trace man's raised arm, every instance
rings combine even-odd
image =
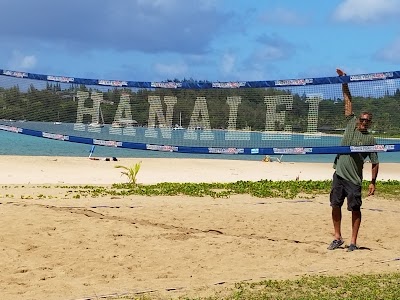
[[[345,116],[349,116],[353,114],[352,105],[352,97],[347,83],[342,83],[342,91],[344,100],[345,112]],[[336,69],[337,74],[340,76],[346,76],[346,72],[345,74],[341,69]]]

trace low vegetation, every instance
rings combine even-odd
[[[133,184],[131,183],[113,184],[111,188],[91,186],[77,187],[71,191],[94,197],[103,195],[124,196],[136,195],[151,196],[175,196],[180,195],[200,197],[209,196],[215,198],[226,198],[232,195],[247,194],[261,198],[279,198],[292,199],[300,196],[305,198],[314,196],[320,194],[329,194],[331,186],[331,180],[319,181],[280,181],[262,180],[257,182],[249,181],[240,181],[233,183],[161,183],[150,185]],[[377,189],[380,197],[391,198],[396,198],[400,191],[400,181],[381,181],[377,183]],[[363,190],[366,194],[369,182],[365,181]]]
[[[117,168],[121,168],[125,170],[126,171],[121,171],[122,175],[125,175],[128,179],[130,187],[133,188],[137,185],[137,175],[139,171],[141,166],[141,162],[137,163],[131,167],[127,167],[122,165],[118,165],[114,167]]]
[[[361,300],[371,299],[378,300],[392,300],[399,299],[400,291],[400,273],[394,273],[392,274],[337,276],[339,277],[325,276],[305,276],[296,280],[269,280],[253,283],[237,283],[234,288],[225,292],[206,297],[198,298],[180,297],[177,299],[192,300],[215,300],[219,299],[228,300],[327,300],[340,300],[344,299]],[[110,297],[109,300],[136,299],[141,300],[160,299],[155,297],[150,293],[143,295],[135,295],[120,297]]]
[[[252,181],[239,181],[232,183],[161,183],[150,185],[143,185],[136,182],[136,175],[141,165],[138,164],[131,168],[127,168],[127,174],[129,182],[125,183],[114,184],[111,186],[94,186],[90,185],[82,186],[57,186],[57,188],[66,190],[64,196],[66,198],[71,197],[77,199],[88,197],[115,196],[121,197],[134,195],[151,196],[174,196],[181,195],[199,197],[228,198],[233,195],[247,194],[261,198],[278,198],[293,199],[297,197],[308,198],[312,198],[317,195],[330,193],[331,184],[331,180],[319,181],[279,181],[263,180],[254,182]],[[384,198],[397,200],[400,192],[400,181],[392,180],[377,182],[377,195]],[[20,197],[26,199],[39,198],[52,198],[57,199],[57,197],[52,195],[42,194],[34,196],[30,195]],[[369,183],[368,181],[363,181],[363,192],[365,197],[367,192]],[[13,198],[14,196],[11,192],[10,187],[8,187],[8,193],[4,196],[7,198]]]

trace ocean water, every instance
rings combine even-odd
[[[0,130],[0,155],[38,156],[61,156],[82,157],[89,156],[92,146],[87,144],[74,143],[65,141],[61,141],[14,133]],[[179,153],[174,153],[157,151],[128,149],[102,146],[95,146],[93,157],[114,157],[121,158],[125,157],[136,158],[191,158],[214,159],[249,160],[261,161],[264,155],[237,155],[215,154],[201,154]],[[329,154],[323,155],[313,154],[307,155],[287,155],[283,156],[282,161],[289,162],[333,162],[335,155]],[[381,162],[391,162],[400,163],[400,152],[390,152],[388,153],[379,153],[379,158]],[[390,141],[387,143],[394,143],[397,141]]]

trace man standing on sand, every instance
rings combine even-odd
[[[367,153],[366,151],[361,153],[339,154],[335,157],[334,167],[335,171],[333,177],[332,188],[330,194],[330,204],[332,208],[332,218],[335,238],[328,247],[330,251],[338,248],[344,243],[341,233],[341,221],[342,217],[341,208],[347,196],[347,209],[352,212],[352,235],[350,244],[347,251],[353,251],[357,249],[357,237],[361,222],[361,210],[362,201],[361,197],[363,174],[363,167],[365,158],[369,156],[372,164],[372,178],[369,185],[368,196],[374,194],[375,190],[376,179],[378,174],[379,166],[378,156],[376,152]],[[355,116],[352,110],[352,97],[347,83],[343,83],[342,87],[345,109],[345,116],[348,121],[341,143],[342,146],[351,146],[374,145],[376,144],[375,138],[369,134],[368,129],[372,121],[372,114],[369,112],[362,112],[359,117]],[[338,69],[336,71],[339,76],[347,76],[342,70]]]

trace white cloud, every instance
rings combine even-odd
[[[31,69],[35,67],[37,63],[37,58],[33,55],[25,55],[18,51],[13,51],[10,63],[9,64],[9,68],[15,70],[27,70]]]
[[[202,0],[199,4],[200,8],[203,9],[213,9],[217,7],[218,3],[218,1],[216,0]]]
[[[337,8],[334,12],[333,16],[335,20],[348,22],[347,21],[359,23],[375,22],[384,21],[390,18],[398,18],[398,14],[400,13],[400,0],[344,0]]]
[[[288,9],[282,8],[274,8],[276,9],[269,10],[264,13],[260,16],[260,20],[264,23],[270,24],[291,25],[304,25],[307,23],[307,19],[309,19],[309,17],[303,16],[295,12]]]
[[[282,60],[287,59],[294,55],[296,49],[294,45],[280,36],[276,34],[267,35],[265,34],[261,36],[256,40],[262,45],[253,53],[253,59],[258,60],[267,61],[271,61]]]
[[[169,10],[173,11],[178,9],[182,6],[182,2],[179,0],[151,0],[153,1],[145,0],[138,0],[136,1],[139,6],[151,7],[152,9],[163,10]],[[196,9],[202,9],[206,10],[213,9],[217,7],[218,1],[216,0],[195,0]]]
[[[285,58],[285,55],[283,49],[276,46],[269,45],[265,45],[264,47],[257,50],[255,54],[255,55],[258,59],[265,60],[277,60]]]
[[[161,75],[167,79],[179,79],[181,80],[185,75],[188,70],[188,66],[184,63],[177,63],[173,64],[173,63],[169,64],[157,63],[153,65],[155,70],[159,75]]]
[[[263,70],[257,69],[246,69],[240,72],[240,77],[236,78],[236,80],[257,81],[266,80],[266,76]]]
[[[75,1],[52,1],[50,6],[48,0],[27,1],[23,0],[4,1],[0,0],[2,12],[2,24],[12,24],[12,26],[0,26],[0,39],[2,43],[23,42],[26,46],[47,44],[51,47],[64,50],[74,49],[80,52],[97,49],[122,51],[126,52],[137,51],[144,53],[163,53],[202,54],[206,53],[220,32],[224,32],[225,28],[233,19],[233,15],[219,9],[219,0],[187,0],[183,1],[179,0],[120,0],[116,6],[116,0],[101,0],[101,5],[95,0]],[[85,20],[85,27],[78,21],[73,20]],[[15,20],[24,20],[24,22],[15,22]],[[26,24],[35,24],[35,26],[26,26]]]
[[[221,70],[223,74],[230,74],[234,71],[235,63],[236,59],[234,55],[230,53],[225,53],[222,57],[220,67],[221,65]]]
[[[390,44],[376,53],[375,56],[377,59],[387,61],[393,63],[400,63],[400,37],[396,39]]]
[[[238,73],[238,80],[256,81],[267,80],[273,80],[278,79],[282,76],[279,69],[273,64],[257,61],[251,61],[247,60],[244,64],[242,64],[241,68]]]

